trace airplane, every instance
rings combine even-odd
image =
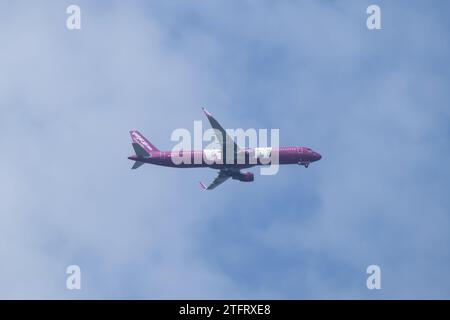
[[[207,167],[219,170],[215,179],[207,186],[200,182],[200,187],[204,190],[210,190],[214,189],[226,181],[230,178],[244,182],[250,182],[254,181],[254,174],[250,172],[243,172],[240,170],[259,165],[267,165],[267,161],[263,161],[264,158],[270,157],[271,153],[278,150],[278,164],[297,164],[308,168],[310,163],[320,160],[321,156],[318,152],[306,147],[280,147],[276,150],[270,147],[266,148],[249,148],[241,149],[227,133],[215,118],[204,107],[202,109],[211,125],[219,142],[219,149],[205,149],[198,151],[161,151],[158,149],[137,130],[131,130],[130,133],[135,154],[128,157],[129,160],[135,161],[131,169],[136,169],[146,163],[151,164],[170,167],[185,168],[192,168]],[[234,161],[230,165],[228,161],[204,161],[212,158],[216,159],[227,159],[226,151],[234,150],[235,159],[241,158],[242,162]],[[201,157],[200,163],[191,162],[177,164],[173,161],[173,157],[183,155],[192,160],[195,157]],[[250,161],[250,157],[255,157],[254,161]]]

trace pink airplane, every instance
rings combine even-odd
[[[160,151],[140,133],[134,129],[130,133],[135,154],[127,158],[135,162],[131,169],[137,169],[145,163],[170,167],[187,168],[210,167],[208,168],[219,169],[218,175],[208,187],[200,182],[201,188],[205,190],[210,190],[215,188],[230,178],[244,182],[250,182],[254,180],[254,174],[250,172],[241,172],[241,169],[248,168],[258,165],[267,165],[267,158],[274,152],[278,152],[278,164],[296,164],[301,165],[307,168],[311,162],[317,161],[321,159],[321,155],[307,147],[281,147],[277,149],[273,148],[249,148],[243,149],[239,148],[232,138],[226,132],[213,116],[205,109],[203,110],[216,134],[222,148],[217,150],[206,149],[199,151]],[[173,158],[183,156],[191,160],[186,163],[175,164]],[[231,164],[228,160],[226,151],[234,150]],[[214,161],[207,161],[213,153]],[[193,159],[201,159],[197,164]]]

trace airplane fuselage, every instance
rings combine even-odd
[[[151,153],[151,157],[140,157],[136,155],[131,155],[128,159],[145,163],[163,166],[181,168],[200,168],[205,167],[217,169],[232,168],[241,169],[248,168],[259,165],[270,165],[269,157],[278,151],[278,164],[297,164],[307,166],[311,163],[321,159],[321,155],[307,147],[281,147],[279,148],[252,148],[244,149],[241,154],[231,161],[228,161],[226,156],[223,156],[220,149],[207,149],[200,151],[181,151],[177,152],[171,151],[155,151]],[[181,157],[183,160],[180,164]]]

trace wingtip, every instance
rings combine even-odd
[[[199,181],[200,187],[201,189],[205,191],[206,189],[207,191],[207,188],[203,183]]]
[[[204,112],[206,116],[213,116],[211,114],[206,108],[202,107],[202,111]]]

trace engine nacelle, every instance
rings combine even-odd
[[[242,182],[250,182],[254,181],[254,174],[250,172],[244,172],[241,174],[233,177],[233,179],[236,179]]]

